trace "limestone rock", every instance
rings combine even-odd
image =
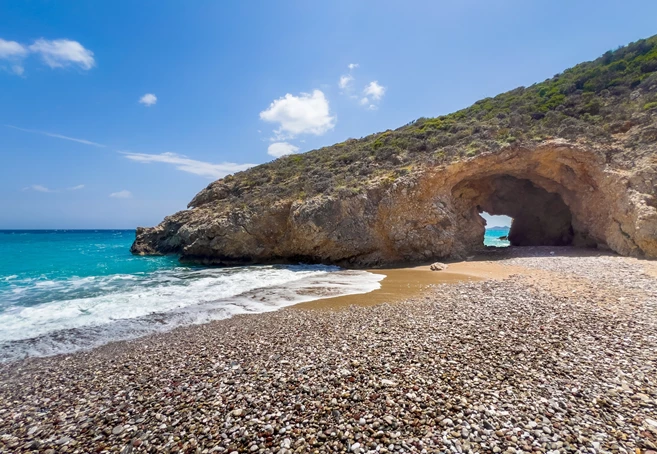
[[[139,228],[131,251],[136,254],[180,254],[182,260],[204,264],[235,265],[254,263],[331,263],[354,267],[425,261],[438,258],[463,258],[482,248],[485,225],[479,213],[484,210],[492,214],[511,214],[515,219],[508,239],[515,245],[575,245],[611,249],[623,255],[657,258],[657,205],[652,182],[657,185],[657,167],[637,161],[633,169],[614,168],[605,162],[604,150],[594,150],[561,140],[553,140],[531,147],[512,147],[445,167],[421,169],[389,185],[383,182],[370,188],[366,194],[339,197],[319,195],[305,200],[282,200],[273,205],[244,206],[238,197],[225,199],[225,188],[218,192],[218,199],[169,216],[155,228]],[[202,191],[194,200],[207,200],[209,195]]]
[[[444,270],[448,268],[448,265],[440,262],[436,262],[429,266],[432,271],[440,271]]]

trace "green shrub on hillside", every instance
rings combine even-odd
[[[294,199],[332,193],[346,195],[362,193],[371,184],[388,183],[423,166],[446,164],[463,157],[470,157],[514,144],[529,144],[560,137],[568,139],[602,143],[614,140],[614,134],[628,132],[639,115],[655,115],[657,92],[657,35],[606,53],[595,61],[580,64],[543,82],[527,87],[521,87],[494,97],[481,100],[462,110],[434,118],[420,118],[400,128],[375,134],[359,139],[350,139],[335,145],[301,154],[287,156],[226,178],[222,182],[229,184],[233,195],[242,199],[274,202],[283,199]],[[640,146],[651,137],[645,134],[628,142],[627,146]]]

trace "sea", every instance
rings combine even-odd
[[[131,255],[129,249],[135,237],[135,230],[0,230],[0,362],[85,350],[118,340],[134,339],[151,333],[168,331],[180,326],[203,323],[242,314],[273,311],[285,306],[336,296],[371,292],[379,288],[383,275],[356,270],[347,270],[332,266],[306,264],[253,266],[223,268],[182,265],[175,256],[145,257]],[[506,234],[496,230],[486,234],[486,242],[492,245],[502,245],[497,238]]]
[[[329,297],[370,292],[379,288],[383,275],[322,265],[283,265],[212,268],[181,265],[175,256],[143,257],[130,255],[129,249],[135,237],[135,230],[65,230],[5,231],[0,232],[0,363],[28,357],[45,356],[92,348],[111,341],[133,339],[150,333],[168,331],[179,326],[203,323],[240,314],[272,311],[288,305]]]
[[[488,246],[501,247],[506,247],[510,246],[510,242],[506,239],[501,238],[507,238],[509,233],[510,227],[506,226],[494,226],[496,227],[487,228],[485,232],[484,245]]]

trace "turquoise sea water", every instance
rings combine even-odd
[[[304,265],[213,268],[181,266],[175,257],[141,257],[130,255],[129,248],[136,234],[133,230],[61,231],[0,231],[0,362],[28,356],[39,356],[94,347],[112,340],[133,338],[153,332],[170,330],[175,327],[229,317],[235,314],[270,311],[286,305],[336,295],[368,292],[378,288],[382,276],[360,271],[347,271],[336,267]]]
[[[378,288],[381,276],[361,271],[349,271],[334,267],[305,265],[216,268],[181,266],[176,257],[140,257],[131,255],[129,249],[135,235],[133,230],[107,230],[89,231],[60,230],[56,231],[0,231],[0,362],[28,356],[39,356],[90,348],[113,340],[133,338],[153,332],[170,330],[175,327],[229,317],[235,314],[270,311],[289,304],[343,294],[368,292]],[[486,230],[485,244],[493,246],[507,246],[508,242],[498,239],[508,234],[508,228]]]
[[[484,244],[487,246],[506,247],[510,245],[509,240],[501,240],[500,237],[504,237],[508,236],[509,232],[509,227],[500,227],[498,228],[490,228],[486,229],[484,240]]]

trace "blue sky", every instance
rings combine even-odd
[[[268,161],[285,152],[300,152],[402,125],[418,117],[444,114],[467,106],[478,99],[543,80],[579,62],[592,59],[611,49],[657,33],[657,2],[645,0],[536,2],[516,0],[409,1],[253,2],[231,1],[129,1],[57,2],[36,0],[28,2],[0,2],[0,228],[127,228],[156,224],[165,216],[183,208],[200,189],[223,174]]]

